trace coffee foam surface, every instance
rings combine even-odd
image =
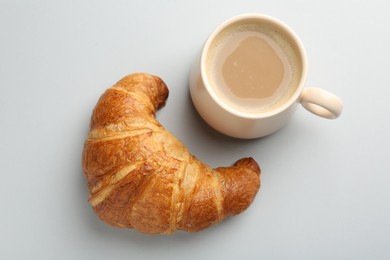
[[[287,101],[294,93],[300,80],[301,70],[300,72],[301,65],[297,56],[295,48],[285,36],[272,27],[267,25],[251,24],[237,24],[229,26],[219,33],[212,41],[206,57],[206,65],[207,77],[214,92],[219,99],[228,106],[236,110],[247,113],[258,113],[267,112],[277,108]],[[275,97],[271,99],[259,101],[260,100],[248,98],[241,100],[237,100],[237,97],[233,98],[226,90],[217,85],[217,77],[222,73],[218,69],[216,58],[225,43],[231,39],[234,35],[243,33],[248,34],[260,34],[272,41],[279,47],[287,59],[289,66],[289,70],[291,74],[289,82],[283,90]]]

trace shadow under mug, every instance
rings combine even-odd
[[[282,22],[272,17],[261,14],[244,14],[232,18],[219,25],[211,34],[203,47],[201,54],[195,62],[190,74],[190,94],[195,107],[203,119],[211,126],[218,131],[226,135],[238,138],[249,139],[262,137],[274,133],[285,125],[291,117],[299,104],[314,114],[329,119],[335,119],[341,114],[343,106],[340,98],[330,92],[317,88],[304,88],[307,75],[307,58],[305,50],[301,41],[295,33],[286,25]],[[299,60],[299,67],[300,75],[290,94],[286,100],[275,108],[263,112],[253,113],[245,112],[233,108],[223,101],[213,88],[208,77],[208,67],[207,65],[210,49],[215,43],[215,39],[229,33],[229,28],[253,23],[257,26],[266,26],[279,34],[293,46],[294,51]]]

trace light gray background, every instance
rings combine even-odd
[[[390,1],[248,1],[176,1],[172,0],[158,1],[0,1],[0,158],[1,162],[0,201],[0,259],[390,259],[390,140],[389,105],[390,31]],[[153,236],[107,226],[96,218],[87,201],[88,194],[80,159],[92,109],[102,92],[126,74],[140,71],[153,73],[162,77],[170,88],[168,104],[158,114],[158,119],[191,149],[193,154],[213,167],[227,165],[244,156],[253,156],[262,166],[262,188],[250,208],[241,215],[229,219],[217,226],[196,234],[179,233],[169,236]],[[191,64],[207,37],[216,26],[230,17],[247,12],[257,12],[275,16],[290,25],[300,36],[307,50],[310,66],[307,85],[321,87],[333,92],[343,99],[345,108],[341,118],[332,121],[318,118],[300,108],[286,128],[271,136],[261,139],[246,141],[229,138],[215,132],[200,119],[189,98],[188,75]]]

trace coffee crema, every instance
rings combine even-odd
[[[208,77],[212,87],[219,98],[225,103],[232,108],[243,112],[252,113],[258,113],[265,112],[281,105],[295,89],[291,90],[293,84],[297,83],[297,77],[295,69],[299,67],[292,47],[274,31],[265,29],[254,25],[249,25],[240,27],[222,34],[214,40],[208,59]]]

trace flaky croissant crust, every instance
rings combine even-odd
[[[126,76],[105,92],[100,98],[92,114],[89,135],[84,145],[83,158],[83,169],[88,181],[90,196],[89,200],[95,212],[104,222],[119,227],[134,228],[145,233],[170,233],[180,230],[196,232],[218,223],[227,217],[242,212],[251,204],[260,186],[260,168],[252,158],[243,158],[230,167],[211,168],[194,157],[183,144],[179,141],[156,120],[155,115],[156,110],[163,106],[168,96],[168,88],[160,78],[147,74],[139,73]]]

